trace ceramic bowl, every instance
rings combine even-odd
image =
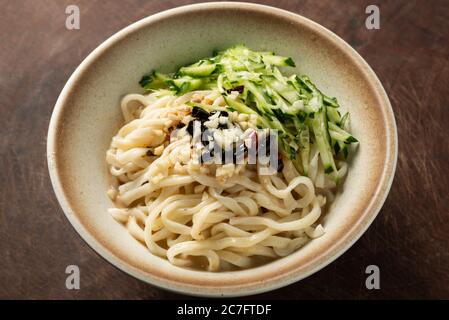
[[[397,154],[397,137],[394,117],[388,97],[374,72],[358,53],[335,34],[309,19],[283,10],[255,4],[219,2],[184,6],[147,17],[125,28],[108,39],[92,52],[73,73],[61,93],[54,109],[49,128],[47,153],[49,170],[54,190],[65,215],[82,238],[97,252],[115,266],[135,277],[156,286],[191,295],[208,296],[240,296],[264,292],[285,286],[313,274],[334,260],[349,248],[366,230],[378,213],[386,198],[394,176]],[[171,72],[180,66],[210,55],[216,49],[224,49],[235,44],[244,44],[255,50],[269,50],[292,58],[297,62],[296,73],[309,75],[316,85],[329,95],[337,97],[342,109],[351,113],[351,130],[361,143],[350,161],[349,175],[324,219],[326,233],[291,255],[262,266],[248,270],[216,273],[191,270],[174,266],[164,259],[154,256],[128,233],[124,226],[116,222],[106,211],[113,205],[106,194],[109,185],[105,154],[112,138],[123,123],[119,105],[120,99],[127,93],[141,92],[138,82],[143,74],[154,69]]]

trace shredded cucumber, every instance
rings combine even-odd
[[[272,52],[262,51],[253,51],[242,45],[236,45],[226,50],[215,53],[213,57],[204,59],[188,66],[181,67],[178,71],[170,75],[154,72],[141,78],[140,85],[146,90],[153,91],[167,89],[178,95],[194,90],[217,89],[225,99],[228,110],[257,115],[257,125],[262,128],[270,128],[278,131],[280,151],[285,156],[291,159],[297,170],[307,176],[309,167],[311,147],[315,144],[326,173],[331,177],[337,177],[336,158],[347,158],[349,152],[348,145],[358,142],[348,131],[348,113],[341,116],[337,99],[323,94],[307,76],[292,75],[288,77],[284,76],[279,68],[296,66],[290,57],[279,56]],[[228,94],[240,87],[238,96]]]
[[[326,116],[323,107],[321,110],[315,114],[314,118],[312,121],[312,127],[315,138],[322,162],[326,173],[330,173],[337,170],[336,167],[332,152],[328,130],[328,124],[326,120]]]
[[[218,65],[214,64],[204,64],[204,63],[200,65],[199,64],[195,64],[187,67],[183,67],[179,69],[179,75],[185,76],[183,75],[194,77],[205,77],[209,76],[214,72]]]
[[[333,123],[329,121],[329,133],[332,138],[338,141],[341,141],[347,144],[358,142],[352,135],[344,130]]]

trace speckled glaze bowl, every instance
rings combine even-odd
[[[49,171],[55,192],[67,218],[85,241],[104,258],[120,269],[148,283],[171,290],[192,295],[207,296],[239,296],[259,293],[285,286],[313,274],[340,256],[364,233],[379,211],[388,193],[394,176],[397,154],[397,137],[394,116],[387,95],[375,74],[365,61],[345,42],[327,29],[301,16],[275,8],[253,4],[220,2],[191,5],[163,12],[141,20],[120,31],[105,41],[84,60],[67,82],[55,106],[49,127],[47,152]],[[190,270],[174,266],[167,261],[153,255],[108,214],[107,209],[113,205],[107,196],[108,178],[105,154],[112,137],[123,123],[119,106],[120,98],[127,93],[142,92],[137,83],[143,74],[155,68],[167,72],[174,71],[177,67],[210,55],[214,49],[223,49],[240,42],[256,50],[270,50],[282,55],[291,56],[297,63],[296,73],[309,75],[319,88],[331,96],[337,97],[343,110],[350,111],[352,132],[360,140],[360,146],[350,161],[349,174],[336,199],[324,218],[325,234],[289,256],[256,268],[240,271],[214,273]]]

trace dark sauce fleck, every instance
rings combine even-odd
[[[192,110],[192,116],[200,120],[207,121],[210,115],[208,112],[201,108],[196,106],[194,106]]]
[[[231,89],[229,89],[228,88],[227,93],[231,93],[232,91],[236,91],[240,93],[240,94],[243,93],[244,89],[244,88],[243,84],[242,86],[237,86]]]
[[[219,116],[228,117],[228,115],[229,115],[227,111],[214,110],[209,114],[213,115],[217,113],[218,111],[219,115]]]
[[[223,123],[219,123],[218,125],[218,129],[228,129],[228,124],[226,123],[221,124]]]
[[[204,138],[203,135],[204,132],[208,132],[207,128],[204,124],[204,121],[199,121],[200,123],[200,131],[201,143],[204,145],[209,144],[209,141],[203,141]],[[188,123],[186,131],[193,137],[194,129],[194,122],[199,120],[192,120]],[[206,134],[207,136],[207,133]]]

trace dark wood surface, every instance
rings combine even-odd
[[[448,140],[449,128],[449,1],[405,1],[283,0],[261,2],[302,14],[332,30],[353,46],[375,70],[391,99],[398,125],[399,151],[397,172],[390,194],[378,217],[363,237],[345,254],[327,267],[303,281],[257,297],[271,299],[294,298],[302,299],[321,298],[336,299],[449,298],[449,145]],[[148,285],[116,269],[89,248],[76,233],[64,216],[54,196],[47,171],[46,154],[46,134],[51,113],[56,100],[68,77],[87,54],[109,36],[132,22],[157,12],[195,1],[151,1],[147,0],[105,1],[75,0],[0,0],[1,13],[0,26],[0,105],[1,115],[0,138],[1,149],[0,210],[0,298],[88,299],[95,298],[159,299],[184,297]],[[81,290],[73,291],[65,289],[65,267],[72,263],[81,268]],[[70,31],[65,28],[65,7],[70,4],[77,4],[81,11],[81,30]],[[365,287],[365,267],[372,264],[379,265],[381,274],[381,290],[368,291]],[[381,14],[381,29],[368,31],[365,27],[365,8],[372,3],[378,4]]]

